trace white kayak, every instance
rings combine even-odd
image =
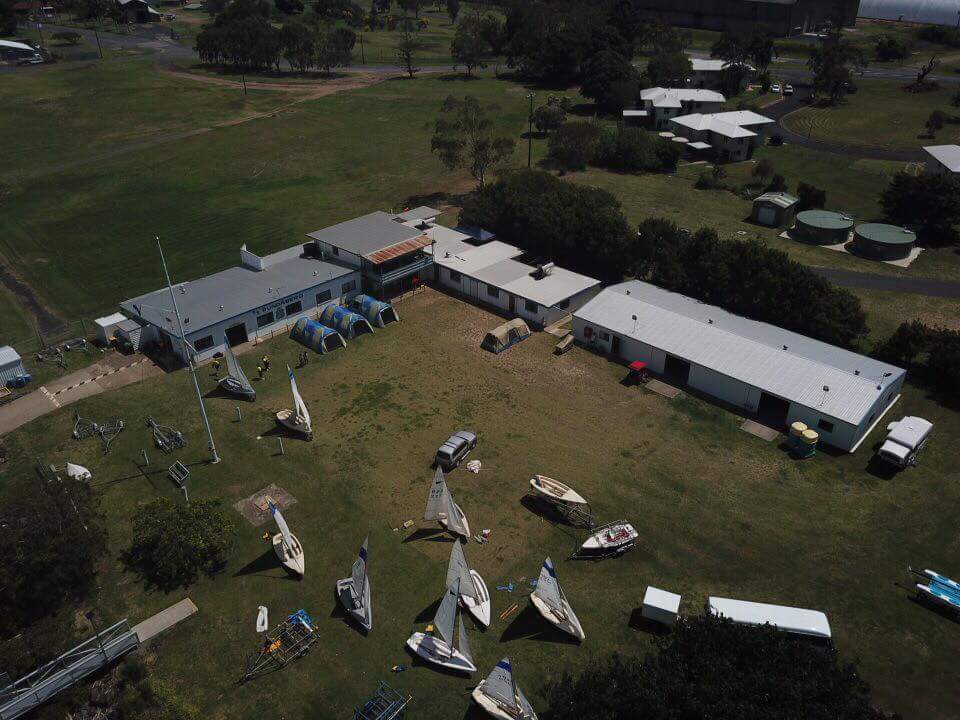
[[[544,475],[534,475],[529,482],[530,486],[534,493],[550,502],[568,505],[588,505],[587,500],[567,485]]]

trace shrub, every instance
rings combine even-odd
[[[943,45],[956,48],[960,48],[960,28],[938,25],[924,25],[919,29],[917,34],[918,38],[927,42]]]
[[[753,168],[751,172],[751,175],[759,180],[764,181],[769,177],[771,177],[774,173],[774,168],[771,162],[765,158],[758,161]]]
[[[607,127],[601,132],[592,164],[623,172],[662,171],[675,171],[681,152],[677,145],[637,128],[623,128]]]
[[[782,146],[784,143],[783,137],[779,134],[773,134],[769,140],[769,145],[774,147]]]
[[[600,129],[595,125],[588,122],[568,122],[559,127],[550,137],[548,145],[549,156],[559,164],[564,170],[583,170],[594,158],[600,135]]]
[[[918,320],[900,325],[891,337],[877,347],[875,354],[884,360],[907,368],[943,398],[955,405],[960,394],[960,332],[948,329],[930,328]]]
[[[883,34],[878,37],[875,46],[875,54],[878,60],[883,61],[903,60],[909,56],[910,52],[910,48],[907,43],[889,34]]]
[[[824,208],[826,204],[826,192],[814,186],[801,182],[797,188],[798,206],[797,210],[800,211],[817,208]]]
[[[75,31],[60,31],[52,33],[51,38],[57,40],[73,45],[77,45],[81,38],[80,33]]]
[[[766,189],[767,192],[786,192],[788,188],[787,183],[783,175],[779,174],[774,174],[769,184]]]
[[[895,175],[881,198],[881,205],[888,220],[896,224],[909,226],[916,231],[919,244],[929,247],[942,247],[957,243],[957,234],[954,226],[960,223],[960,181],[951,176],[922,174],[915,176],[902,172]]]

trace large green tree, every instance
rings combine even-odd
[[[447,97],[441,108],[441,114],[434,123],[434,131],[431,141],[431,150],[437,154],[443,164],[449,169],[466,168],[482,188],[488,171],[508,158],[514,152],[515,139],[496,134],[491,114],[498,108],[483,105],[473,96],[458,98],[451,95]]]
[[[17,31],[17,19],[14,7],[15,3],[14,0],[0,0],[0,36],[14,35]]]
[[[862,50],[844,37],[842,23],[836,22],[829,24],[818,43],[811,51],[808,66],[813,74],[812,86],[815,93],[827,98],[831,104],[836,104],[846,96],[855,85],[854,75],[861,73],[867,62]]]
[[[893,179],[881,198],[881,205],[888,220],[896,224],[909,226],[916,231],[919,244],[931,247],[949,246],[958,242],[957,226],[960,222],[960,181],[951,175],[934,175],[922,174],[915,176],[901,171]]]
[[[613,50],[603,49],[592,56],[585,62],[582,74],[581,94],[594,100],[599,108],[607,112],[620,112],[623,108],[631,106],[638,98],[639,79],[638,74],[631,61]]]
[[[642,718],[646,720],[688,720],[706,718],[713,720],[885,720],[889,717],[872,705],[869,687],[858,675],[854,665],[842,663],[834,650],[817,647],[768,627],[754,628],[707,615],[679,620],[670,634],[656,640],[656,651],[644,658],[616,654],[592,661],[578,675],[564,674],[548,691],[551,720],[610,720],[614,718]]]
[[[487,39],[482,16],[472,13],[466,17],[458,24],[450,45],[451,56],[456,63],[465,67],[468,76],[472,76],[473,68],[486,68],[486,61],[492,53],[492,49]]]

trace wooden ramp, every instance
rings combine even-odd
[[[197,613],[198,609],[191,599],[186,598],[138,624],[132,630],[139,638],[140,642],[144,643],[180,622]]]

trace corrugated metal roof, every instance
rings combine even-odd
[[[669,122],[698,131],[706,130],[730,138],[743,138],[756,136],[756,133],[734,124],[719,120],[713,115],[695,113],[674,118]]]
[[[0,347],[0,365],[6,365],[21,362],[21,357],[14,348],[8,345]]]
[[[958,13],[960,9],[956,0],[861,0],[858,16],[866,18],[892,20],[902,20],[912,22],[947,25],[956,25],[958,21]]]
[[[713,114],[709,116],[714,120],[718,120],[722,122],[742,127],[746,127],[754,125],[762,125],[776,122],[771,118],[767,117],[751,111],[728,111]]]
[[[651,101],[655,107],[680,107],[680,102],[714,102],[723,103],[726,99],[724,95],[714,90],[690,88],[673,88],[653,87],[641,91],[641,100]]]
[[[423,248],[432,244],[431,238],[426,235],[422,235],[412,239],[403,241],[377,251],[362,256],[373,264],[380,264],[388,260]]]
[[[753,202],[757,202],[766,201],[774,204],[782,208],[788,208],[799,202],[798,198],[784,192],[769,192],[755,198]]]
[[[109,315],[95,319],[95,324],[101,327],[105,327],[110,325],[114,325],[125,320],[127,318],[122,313],[116,312]]]
[[[381,211],[377,211],[307,234],[310,238],[315,239],[359,256],[365,256],[394,246],[405,241],[419,237],[422,232],[394,220],[392,216]]]
[[[606,289],[574,313],[578,318],[656,347],[666,352],[855,426],[859,425],[882,391],[906,372],[902,369],[771,325],[738,316],[721,309],[640,281],[630,281]]]
[[[960,146],[956,145],[941,145],[939,146],[927,146],[922,149],[932,156],[938,162],[952,172],[960,172]]]

